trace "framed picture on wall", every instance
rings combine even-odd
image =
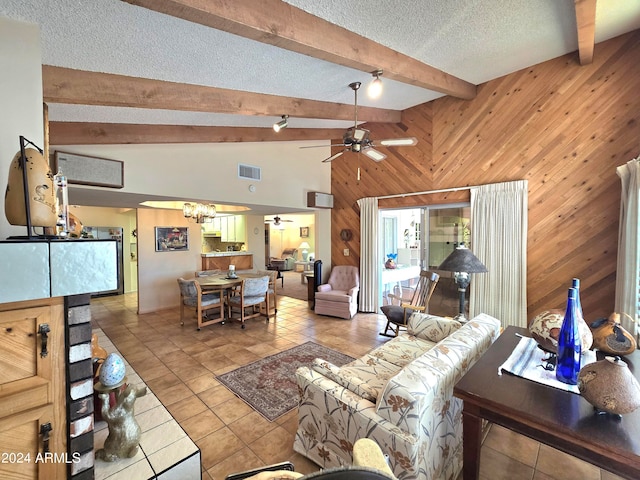
[[[155,250],[157,252],[184,251],[189,250],[188,239],[188,227],[155,227],[155,241],[156,245]]]
[[[300,237],[303,238],[308,238],[309,236],[309,227],[300,227]]]

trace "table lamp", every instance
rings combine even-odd
[[[488,270],[482,263],[464,244],[461,244],[439,265],[438,270],[449,271],[454,272],[454,278],[455,282],[458,286],[459,298],[459,313],[454,319],[463,323],[467,321],[465,314],[465,293],[470,281],[470,273],[486,273]]]
[[[305,262],[307,262],[308,254],[308,249],[310,249],[311,248],[308,242],[305,241],[300,244],[298,248],[301,249],[302,253],[302,260]]]

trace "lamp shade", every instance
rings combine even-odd
[[[479,273],[484,273],[488,271],[486,267],[482,263],[470,250],[463,245],[460,245],[442,262],[438,268],[438,270],[456,272]]]
[[[302,250],[311,248],[308,242],[302,242],[299,246],[298,248]]]

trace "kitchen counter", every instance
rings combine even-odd
[[[230,265],[235,265],[236,270],[248,270],[253,268],[253,255],[251,252],[241,251],[234,251],[230,252],[218,252],[202,253],[202,270],[213,270],[217,269],[224,270],[228,270]]]

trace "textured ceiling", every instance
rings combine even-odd
[[[78,69],[323,101],[351,104],[354,96],[347,85],[354,81],[369,82],[370,74],[303,55],[116,0],[3,0],[0,4],[0,16],[38,24],[41,30],[42,64]],[[287,0],[289,4],[476,85],[537,63],[577,50],[576,24],[573,0],[423,0],[419,1],[375,0]],[[50,120],[92,122],[267,127],[280,117],[74,105],[49,104]],[[640,28],[640,0],[601,0],[597,2],[595,43]],[[386,90],[381,98],[373,102],[361,94],[358,103],[385,109],[402,110],[439,97],[441,93],[383,78]],[[290,127],[345,128],[349,121],[290,118]]]

